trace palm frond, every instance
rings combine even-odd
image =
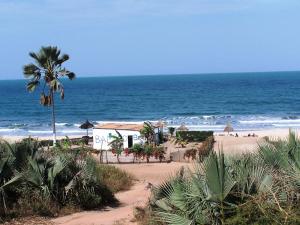
[[[183,215],[180,215],[176,213],[159,212],[155,212],[156,216],[156,220],[167,223],[167,224],[172,225],[190,225],[194,223],[192,222],[194,221],[190,220]]]
[[[213,201],[220,201],[220,202],[224,201],[226,197],[234,186],[236,182],[226,168],[224,156],[224,152],[220,152],[218,157],[213,151],[204,161],[203,164],[203,168],[205,176],[205,178],[208,189],[209,198]]]
[[[28,91],[33,92],[39,84],[41,82],[37,81],[32,81],[28,83],[26,87]]]
[[[67,158],[62,155],[58,156],[54,159],[54,162],[52,167],[48,169],[48,181],[52,190],[54,183],[54,182],[58,174],[62,172],[65,169],[69,162]]]

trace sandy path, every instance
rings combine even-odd
[[[133,208],[137,206],[144,206],[149,198],[150,191],[145,188],[146,185],[142,182],[137,182],[132,188],[132,189],[128,191],[122,192],[116,194],[117,199],[120,201],[120,206],[115,208],[107,207],[100,211],[88,211],[77,213],[67,216],[62,217],[52,220],[55,224],[74,225],[111,225],[118,221],[122,224],[136,224],[130,221],[133,219]]]
[[[115,208],[107,207],[105,209],[97,211],[89,211],[81,212],[62,217],[57,218],[52,220],[55,224],[66,225],[109,225],[122,224],[131,225],[136,224],[133,220],[134,217],[133,212],[134,208],[138,206],[145,206],[148,201],[150,194],[150,190],[145,188],[149,182],[155,184],[159,184],[163,180],[173,174],[177,171],[183,166],[188,165],[185,163],[178,163],[174,162],[169,164],[165,163],[141,164],[121,164],[116,166],[134,175],[137,180],[138,180],[130,190],[122,192],[117,193],[116,196],[121,205]]]

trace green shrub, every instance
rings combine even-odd
[[[87,188],[87,187],[77,192],[76,198],[77,202],[83,209],[88,210],[98,208],[101,206],[102,202],[102,200],[101,195],[95,193],[95,192],[94,188]]]
[[[35,214],[45,216],[54,216],[59,214],[61,209],[73,205],[75,210],[82,209],[94,209],[117,202],[110,188],[116,191],[127,188],[131,185],[131,181],[125,172],[116,171],[106,171],[103,173],[99,170],[98,165],[94,158],[86,151],[85,147],[78,148],[74,150],[69,144],[63,144],[49,150],[45,150],[38,142],[30,138],[11,145],[5,142],[0,142],[0,214],[1,218],[6,218],[16,215],[30,215]],[[110,179],[116,179],[119,183],[114,184]]]
[[[225,225],[261,225],[261,224],[265,225],[282,224],[291,225],[300,224],[300,211],[298,207],[294,206],[294,208],[289,209],[289,215],[287,216],[279,210],[274,205],[266,203],[262,203],[259,205],[252,201],[248,201],[247,203],[238,206],[234,214],[229,216],[225,221]]]
[[[129,190],[130,188],[133,184],[133,178],[131,175],[124,171],[114,166],[108,165],[98,165],[97,168],[97,174],[101,183],[114,193],[121,191]]]
[[[202,142],[206,140],[209,137],[213,136],[213,131],[177,131],[176,133],[176,137],[180,137],[183,141],[192,142]]]
[[[20,215],[37,215],[41,216],[52,217],[58,215],[60,208],[60,206],[54,201],[51,198],[44,196],[39,192],[33,189],[34,190],[31,190],[23,191],[22,196],[18,201],[17,207],[19,207],[14,210],[18,210]]]

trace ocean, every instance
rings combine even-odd
[[[110,121],[122,121],[139,122],[148,120],[153,121],[163,120],[170,126],[177,126],[184,124],[193,130],[207,130],[222,131],[229,121],[236,131],[269,129],[276,128],[300,128],[300,72],[271,72],[267,73],[252,73],[173,75],[135,76],[80,78],[80,74],[74,81],[64,80],[65,98],[62,102],[57,96],[56,103],[57,135],[71,135],[82,134],[86,133],[77,127],[87,119],[95,123]],[[26,135],[43,136],[51,134],[51,108],[40,106],[39,99],[41,88],[32,93],[26,91],[26,80],[0,80],[0,135]]]

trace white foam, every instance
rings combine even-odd
[[[210,120],[215,119],[215,116],[211,116],[207,115],[206,116],[202,116],[202,118],[206,120]]]
[[[15,131],[20,129],[10,128],[0,128],[0,132],[10,132]]]
[[[49,131],[41,130],[42,131],[36,130],[28,130],[28,133],[36,133],[47,134],[51,134],[52,132],[53,131]]]
[[[65,126],[69,124],[67,123],[55,123],[55,125],[60,126]]]
[[[75,133],[86,133],[86,131],[84,130],[62,130],[58,132],[63,133],[70,134]]]
[[[188,128],[223,128],[227,125],[184,125]],[[177,128],[181,126],[179,125],[173,125],[175,126],[171,126],[169,127],[173,127]]]
[[[272,124],[273,126],[278,127],[300,127],[300,123],[288,123],[290,124],[287,123],[285,124]]]
[[[249,120],[239,121],[239,123],[244,124],[274,124],[278,123],[283,124],[300,123],[300,119],[291,120],[275,119],[272,119],[268,120]]]
[[[142,124],[146,121],[97,121],[95,122],[99,124],[112,123],[127,124]],[[159,122],[157,121],[149,121],[155,123],[155,122]]]

